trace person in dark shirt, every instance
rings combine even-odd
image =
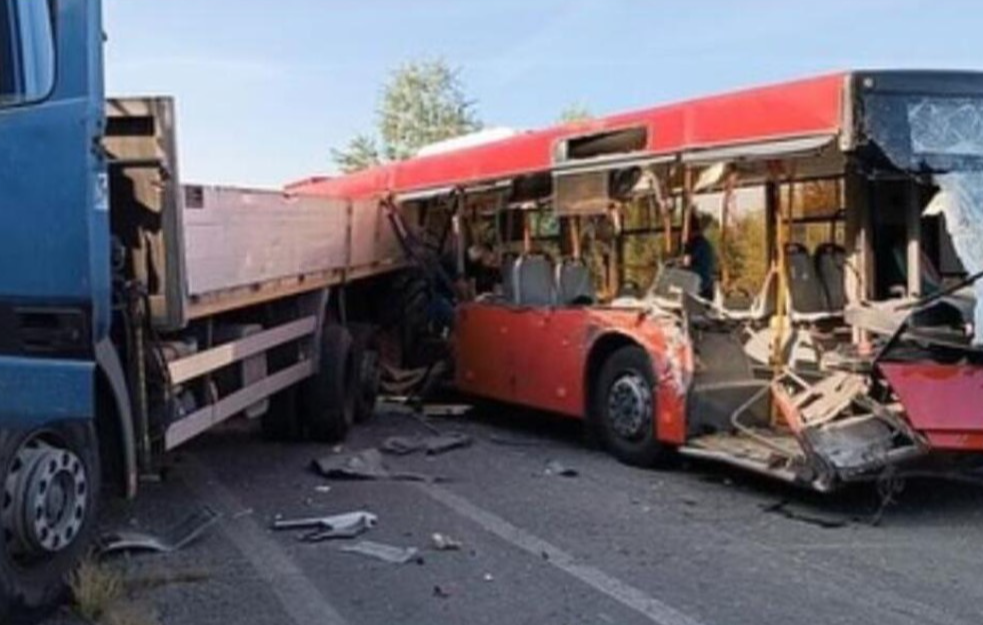
[[[684,247],[684,266],[698,275],[701,280],[700,297],[707,300],[714,300],[717,264],[716,253],[713,246],[707,238],[705,232],[710,223],[710,219],[706,216],[700,215],[694,212],[690,219],[689,238]]]

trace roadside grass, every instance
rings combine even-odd
[[[148,574],[129,576],[117,567],[86,558],[70,577],[70,587],[72,595],[72,610],[80,618],[94,625],[161,625],[152,608],[139,597],[143,594],[169,585],[198,583],[209,579],[210,575],[207,571],[192,570],[182,571],[161,571]]]

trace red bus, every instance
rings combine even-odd
[[[977,332],[983,251],[983,73],[885,71],[840,73],[568,124],[392,164],[337,178],[312,179],[292,185],[288,191],[341,198],[390,210],[417,232],[446,232],[457,278],[472,279],[472,296],[458,298],[452,336],[456,385],[466,393],[582,419],[599,433],[615,457],[632,464],[652,466],[676,453],[722,461],[820,490],[907,471],[971,471],[983,446],[983,330]]]

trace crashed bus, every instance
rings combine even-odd
[[[617,458],[632,465],[656,465],[677,454],[724,462],[824,492],[846,483],[916,472],[947,473],[973,470],[983,446],[983,419],[972,396],[983,396],[983,336],[979,278],[983,259],[983,73],[886,71],[835,74],[579,122],[429,154],[339,178],[309,180],[290,187],[291,192],[378,203],[403,230],[426,244],[407,247],[431,277],[432,292],[447,292],[438,283],[481,278],[478,293],[447,295],[456,307],[451,337],[456,387],[470,395],[539,409],[585,421]],[[697,214],[708,217],[718,263],[712,289],[681,261]],[[427,253],[452,260],[448,262],[425,262]]]

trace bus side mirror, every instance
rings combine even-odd
[[[54,88],[56,68],[52,4],[49,0],[0,0],[0,107],[9,107],[44,100]]]

